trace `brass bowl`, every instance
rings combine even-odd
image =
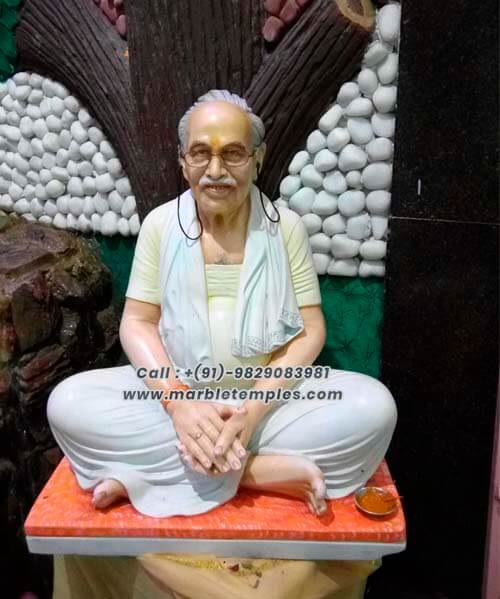
[[[373,486],[365,486],[356,491],[354,497],[354,501],[357,508],[364,513],[373,516],[386,516],[391,514],[397,510],[397,497],[388,491],[382,488]],[[387,502],[387,510],[383,511],[371,511],[363,506],[363,497],[368,493],[374,493]]]

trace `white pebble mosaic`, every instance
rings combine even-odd
[[[365,54],[360,72],[355,80],[347,82],[341,86],[335,102],[319,120],[317,129],[308,136],[305,149],[298,152],[290,163],[287,176],[282,180],[277,204],[286,206],[300,214],[309,233],[315,266],[318,273],[343,276],[381,277],[385,275],[386,240],[391,199],[392,166],[398,67],[398,45],[400,29],[400,4],[395,2],[384,5],[378,12],[374,37]]]
[[[17,213],[28,220],[51,224],[58,228],[86,232],[99,232],[106,236],[121,235],[138,235],[140,224],[130,183],[114,150],[97,123],[84,106],[60,83],[34,73],[18,72],[0,86],[0,210]]]

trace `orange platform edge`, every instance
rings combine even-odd
[[[302,501],[276,495],[253,492],[241,489],[233,499],[204,514],[193,516],[180,516],[165,518],[154,518],[140,514],[125,500],[105,510],[95,510],[91,503],[91,495],[79,487],[67,459],[63,458],[35,502],[25,522],[25,534],[32,537],[134,537],[203,539],[232,539],[291,540],[398,543],[406,540],[405,519],[400,499],[396,512],[384,518],[372,518],[361,513],[355,506],[352,494],[344,498],[329,500],[327,513],[320,517],[313,516]],[[394,494],[398,494],[387,465],[384,460],[368,483],[385,488]]]

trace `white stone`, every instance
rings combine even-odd
[[[72,177],[76,177],[79,176],[78,168],[78,164],[72,160],[69,160],[66,167],[69,175]]]
[[[330,275],[355,277],[358,273],[359,261],[357,258],[349,258],[347,259],[336,259],[331,261],[327,271]]]
[[[67,195],[63,195],[63,196],[58,197],[56,202],[57,208],[59,212],[66,215],[70,212],[70,204],[71,196]]]
[[[35,186],[30,183],[28,183],[24,188],[24,196],[26,199],[31,201],[35,196]]]
[[[94,172],[92,163],[88,161],[82,161],[77,164],[77,167],[78,175],[82,178],[93,176]]]
[[[117,228],[119,218],[117,214],[111,211],[107,211],[101,218],[101,233],[107,236],[111,236],[115,235],[118,231],[118,226]]]
[[[12,152],[8,150],[5,154],[4,159],[5,163],[11,168],[15,167],[17,162],[19,161],[20,165],[22,162],[26,163],[27,161],[17,153]],[[22,170],[21,165],[19,169],[20,170]]]
[[[79,101],[74,97],[70,95],[63,99],[65,107],[72,112],[76,114],[79,110],[81,106]]]
[[[316,214],[309,213],[301,217],[306,227],[308,234],[312,235],[321,231],[322,227],[322,221],[321,217]]]
[[[324,134],[319,130],[315,130],[308,136],[306,144],[307,150],[310,154],[314,154],[318,152],[322,149],[326,147],[326,138]]]
[[[328,216],[335,213],[338,207],[337,204],[337,197],[323,190],[316,195],[316,196],[311,208],[312,212],[320,216]]]
[[[77,118],[75,114],[70,111],[66,109],[62,112],[61,118],[61,122],[64,128],[69,129],[70,129],[73,123],[77,122]]]
[[[51,110],[52,114],[58,117],[62,116],[64,112],[66,109],[64,102],[61,98],[56,96],[56,97],[51,98],[50,102]]]
[[[129,220],[129,224],[131,235],[137,235],[139,232],[140,226],[140,222],[138,214],[134,214]]]
[[[104,157],[108,160],[112,158],[116,157],[116,153],[111,145],[107,140],[103,140],[100,144],[99,148]]]
[[[391,86],[380,86],[376,91],[373,97],[373,102],[377,110],[382,113],[387,113],[393,111],[396,105],[397,95],[397,87],[393,85]]]
[[[13,78],[9,78],[6,82],[8,94],[13,97],[15,94],[16,87],[16,83],[14,79]]]
[[[35,86],[35,84],[31,81],[36,81],[36,77],[32,77],[28,72],[23,71],[19,71],[12,76],[12,79],[16,85],[28,85]],[[41,76],[37,76],[41,78],[42,80]]]
[[[323,188],[329,193],[333,195],[338,195],[344,192],[347,188],[347,184],[344,175],[339,171],[334,171],[333,173],[329,174],[324,178],[323,183]]]
[[[86,196],[84,199],[83,213],[87,216],[89,217],[96,211],[92,197]]]
[[[98,127],[92,126],[93,127],[89,127],[88,132],[89,139],[97,146],[104,140],[104,136],[102,132]]]
[[[289,175],[298,175],[304,166],[310,162],[310,156],[308,152],[304,150],[297,152],[297,153],[292,160],[288,168]]]
[[[391,113],[385,114],[380,113],[376,113],[371,117],[371,122],[374,133],[379,137],[383,137],[388,138],[393,137],[395,132],[395,115]]]
[[[12,181],[17,184],[24,189],[28,182],[26,176],[20,173],[15,169],[13,169],[12,172]]]
[[[18,113],[20,117],[22,117],[26,115],[26,104],[23,102],[18,101],[20,100],[15,100],[12,105],[14,110]]]
[[[121,214],[124,200],[120,194],[115,190],[114,190],[109,193],[108,198],[109,205],[110,209],[117,213],[117,214]],[[134,211],[132,211],[131,216]],[[135,208],[135,202],[134,205]]]
[[[324,233],[331,238],[334,234],[343,233],[346,229],[346,220],[339,212],[333,215],[326,218],[323,222],[322,228]]]
[[[27,179],[34,185],[38,184],[39,182],[39,173],[32,170],[30,170],[26,175]]]
[[[7,95],[2,98],[1,103],[4,108],[7,112],[14,110],[14,101],[10,95]]]
[[[384,261],[380,260],[362,260],[359,266],[359,276],[362,277],[376,276],[377,277],[385,277],[385,266]]]
[[[301,180],[299,176],[295,175],[289,175],[284,178],[281,182],[279,190],[280,190],[280,195],[289,198],[300,189],[301,185]]]
[[[372,140],[374,136],[372,127],[370,122],[367,118],[359,117],[350,117],[347,122],[347,127],[353,144],[363,145]]]
[[[83,179],[83,183],[82,183],[84,195],[87,196],[91,196],[95,195],[96,191],[96,186],[94,177],[89,176],[85,176]]]
[[[356,190],[347,190],[338,197],[338,208],[341,214],[346,217],[350,217],[362,211],[365,206],[365,196],[364,192]]]
[[[361,245],[359,253],[364,259],[371,260],[380,260],[384,258],[386,254],[386,242],[381,240],[369,239],[371,240],[364,241]]]
[[[38,184],[35,184],[35,196],[41,201],[42,201],[46,202],[49,198],[46,189],[44,185],[40,183],[36,183]]]
[[[56,166],[56,158],[55,154],[48,152],[44,152],[43,156],[41,158],[43,167],[50,170],[52,168]]]
[[[37,198],[33,198],[30,202],[29,207],[30,212],[37,218],[45,214],[44,204]]]
[[[96,213],[95,213],[91,215],[91,221],[92,227],[94,232],[100,232],[101,220],[101,215]]]
[[[0,194],[7,194],[8,191],[11,183],[7,180],[2,177],[0,177]]]
[[[44,153],[44,149],[43,145],[42,140],[37,138],[33,138],[31,141],[31,145],[33,150],[34,155],[39,157],[40,158],[42,157]]]
[[[4,162],[0,164],[0,175],[1,175],[7,179],[11,180],[12,167],[11,167],[5,162]]]
[[[383,162],[376,162],[368,165],[362,172],[362,183],[367,189],[372,190],[386,189],[390,187],[392,180],[392,166]]]
[[[300,173],[300,177],[304,187],[311,187],[314,189],[321,187],[323,180],[323,176],[315,168],[312,164],[309,164],[304,167]],[[118,180],[117,182],[117,190],[118,188]],[[122,195],[124,194],[119,190]]]
[[[327,141],[327,145],[330,150],[335,153],[339,152],[349,143],[350,139],[350,135],[347,129],[343,128],[337,127],[328,134]]]
[[[45,150],[49,152],[56,153],[59,149],[59,137],[56,133],[48,132],[43,136],[42,141]]]
[[[373,112],[373,105],[370,99],[362,97],[358,97],[351,101],[345,109],[345,115],[349,117],[363,117],[370,116]]]
[[[34,105],[29,103],[26,109],[26,115],[30,117],[33,121],[38,119],[42,117],[41,111],[39,107],[39,106]]]
[[[72,137],[78,144],[82,144],[88,140],[88,132],[82,125],[79,121],[74,121],[71,125],[70,129]]]
[[[56,227],[62,229],[67,229],[67,222],[66,218],[63,214],[59,213],[58,213],[54,216],[52,224]]]
[[[70,146],[72,139],[72,137],[70,131],[66,129],[65,129],[59,133],[59,144],[62,149],[68,150]]]
[[[79,230],[79,227],[77,219],[73,214],[69,213],[66,216],[68,229]]]
[[[94,167],[97,174],[104,174],[108,172],[108,164],[102,153],[98,151],[92,156],[92,163]]]
[[[65,192],[66,186],[60,181],[56,179],[51,179],[46,185],[46,190],[49,197],[54,199],[59,197]]]
[[[48,128],[44,119],[41,118],[36,120],[33,123],[33,131],[34,135],[40,139],[44,139],[43,138],[48,132]]]
[[[90,220],[85,214],[82,214],[77,218],[79,230],[84,233],[87,233],[92,231],[92,224]]]
[[[27,140],[23,138],[21,138],[18,145],[18,152],[19,152],[21,156],[28,159],[32,157],[33,157],[33,149],[30,142]]]
[[[327,134],[335,128],[342,117],[343,111],[342,107],[338,104],[334,104],[320,119],[318,125],[319,129],[325,134]]]
[[[378,32],[383,41],[392,45],[396,44],[399,36],[401,13],[401,5],[398,3],[384,5],[379,11],[377,17]]]
[[[126,197],[130,195],[132,195],[132,191],[128,177],[123,177],[121,178],[116,180],[114,183],[118,192],[119,192],[122,197]]]
[[[96,177],[95,182],[96,186],[96,190],[100,193],[104,194],[110,192],[115,187],[115,183],[109,173],[105,173]]]
[[[378,137],[370,142],[366,147],[365,150],[367,152],[369,161],[374,162],[386,160],[391,160],[393,156],[394,143],[390,139],[382,137]]]
[[[360,241],[350,239],[346,234],[342,233],[336,234],[331,238],[331,251],[334,257],[338,259],[352,258],[358,255],[360,247]]]
[[[63,128],[61,121],[58,117],[52,114],[46,118],[46,123],[49,130],[50,131],[55,133],[59,133]]]
[[[45,225],[51,225],[53,221],[53,219],[47,215],[45,214],[38,218],[38,222]]]
[[[71,177],[67,185],[67,191],[71,196],[82,197],[85,195],[82,181],[80,177]]]
[[[59,180],[64,183],[68,183],[70,179],[70,177],[66,169],[59,166],[54,166],[50,171],[53,177]]]
[[[337,101],[341,107],[345,107],[356,98],[360,95],[360,92],[358,84],[354,82],[347,82],[342,85],[338,93],[337,97]]]
[[[40,108],[42,115],[42,117],[47,118],[51,113],[52,115],[52,110],[50,102],[50,100],[48,97],[44,97],[40,104]]]
[[[289,208],[288,203],[288,201],[284,198],[281,197],[274,201],[275,206],[283,208]]]
[[[19,128],[20,120],[21,120],[19,114],[15,112],[9,112],[7,116],[7,124]]]
[[[336,167],[338,160],[336,154],[325,148],[317,153],[314,159],[314,167],[318,173],[322,173],[330,171]]]
[[[128,237],[130,234],[130,229],[129,225],[128,220],[122,217],[118,220],[117,227],[119,234],[124,237]]]
[[[70,197],[68,204],[69,204],[69,210],[72,215],[76,217],[80,216],[83,212],[84,208],[84,199],[81,197]]]
[[[4,125],[4,134],[6,138],[10,141],[18,143],[21,138],[21,133],[19,128],[17,127],[12,126],[8,125]]]
[[[91,160],[97,150],[97,146],[92,142],[91,141],[87,141],[80,146],[80,153],[83,158],[87,160]]]
[[[330,237],[324,233],[320,232],[310,236],[309,240],[311,248],[313,253],[321,253],[328,254],[330,250]]]
[[[353,144],[349,144],[340,152],[339,159],[339,168],[344,172],[361,169],[367,164],[367,154],[360,148]]]
[[[365,53],[363,60],[363,67],[372,67],[381,63],[390,53],[392,47],[378,40],[371,43]]]
[[[136,212],[136,201],[134,195],[130,195],[126,197],[121,210],[121,216],[122,216],[128,219]]]
[[[361,172],[356,170],[352,170],[354,171],[349,171],[345,176],[346,181],[349,187],[356,189],[361,187]]]
[[[26,101],[28,98],[31,92],[32,88],[28,85],[20,85],[22,86],[17,86],[15,93],[15,98],[20,101]]]
[[[2,124],[6,122],[7,120],[7,113],[3,107],[4,106],[0,106],[0,124]],[[28,118],[26,117],[25,117],[23,118]]]
[[[318,275],[324,275],[327,273],[327,269],[330,262],[330,258],[328,255],[324,254],[312,253],[312,257],[315,268]]]
[[[372,234],[375,239],[380,239],[384,238],[387,232],[388,226],[388,217],[384,216],[374,215],[371,217],[372,225]]]
[[[27,101],[29,106],[30,105],[39,105],[43,99],[44,98],[43,91],[39,89],[32,89],[32,90],[29,95]]]
[[[60,83],[56,82],[53,83],[53,88],[54,94],[55,96],[62,99],[66,98],[69,94],[69,93],[65,86]]]
[[[51,79],[47,78],[44,78],[42,84],[42,89],[45,95],[49,97],[50,98],[54,96],[55,94],[55,88],[54,83]]]
[[[109,204],[106,195],[100,193],[96,193],[93,197],[93,202],[95,211],[102,215],[108,211],[109,211]]]
[[[385,59],[377,68],[377,75],[380,81],[383,85],[387,85],[391,83],[396,79],[398,71],[398,55],[395,53],[390,53]]]
[[[14,205],[14,203],[12,199],[7,193],[0,195],[0,209],[2,209],[6,211],[11,211]]]
[[[387,213],[390,207],[391,199],[391,194],[387,191],[381,190],[377,190],[369,193],[366,197],[366,206],[369,212],[373,214],[381,214],[383,215]]]
[[[15,201],[13,208],[14,212],[18,214],[22,214],[26,213],[30,211],[30,202],[24,198],[22,198]]]
[[[358,215],[350,217],[347,221],[347,226],[346,228],[347,234],[351,239],[355,239],[360,240],[369,238],[371,233],[371,221],[370,217],[367,213],[363,213]]]
[[[81,108],[78,112],[78,118],[82,125],[87,129],[92,126],[95,122],[94,120],[89,113],[85,108]]]
[[[54,218],[58,213],[57,204],[53,200],[49,200],[44,203],[44,208],[45,212],[49,217]]]
[[[67,150],[62,148],[57,151],[56,156],[56,163],[58,167],[64,168],[67,166],[69,159],[69,155]]]
[[[107,161],[107,169],[113,178],[118,178],[124,175],[123,169],[120,160],[117,158],[113,158]],[[96,155],[100,154],[103,155],[99,151]]]
[[[19,154],[15,154],[13,157],[13,167],[17,169],[20,173],[26,174],[30,169],[30,163],[24,158]]]
[[[376,74],[372,69],[368,68],[363,68],[360,72],[357,79],[358,85],[362,94],[368,97],[372,97],[377,88],[379,83]]]
[[[301,215],[311,212],[311,208],[316,196],[314,189],[306,187],[303,187],[294,194],[291,197],[289,201],[289,207],[296,212]]]

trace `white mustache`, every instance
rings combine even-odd
[[[216,180],[211,179],[211,178],[206,176],[202,176],[199,182],[200,186],[225,186],[236,187],[237,183],[233,178],[228,176],[220,178]]]

